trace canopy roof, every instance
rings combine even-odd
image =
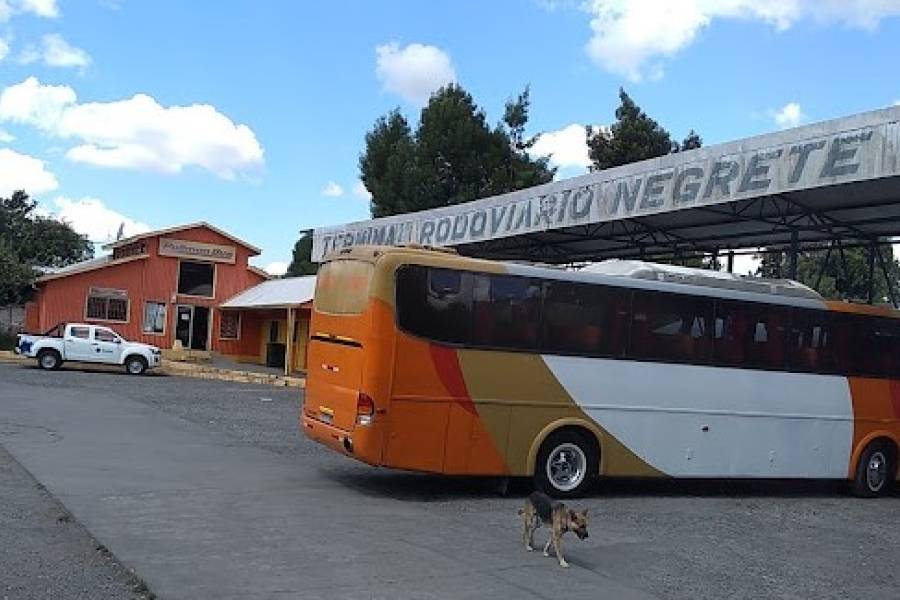
[[[331,251],[356,244],[417,244],[455,247],[460,253],[487,258],[566,263],[612,258],[649,258],[676,255],[687,256],[731,249],[788,246],[801,250],[837,240],[846,245],[867,244],[887,236],[900,236],[900,110],[898,106],[634,163],[511,193],[453,206],[315,230],[312,257],[319,261]]]
[[[221,309],[263,309],[297,307],[312,301],[315,287],[316,275],[268,280],[246,290],[233,297],[221,305]]]

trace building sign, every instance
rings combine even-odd
[[[370,244],[395,245],[410,243],[437,246],[454,246],[512,236],[679,210],[850,182],[900,175],[900,106],[734,142],[661,157],[464,204],[334,227],[315,229],[311,260],[320,261],[326,254],[347,246]]]
[[[235,246],[226,246],[166,238],[159,238],[159,255],[233,264],[235,263],[236,250]]]

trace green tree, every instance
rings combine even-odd
[[[657,157],[682,150],[688,150],[701,147],[702,139],[693,129],[681,143],[672,139],[670,133],[644,112],[621,87],[619,91],[620,104],[615,113],[616,121],[608,128],[595,129],[589,126],[586,132],[590,158],[592,162],[591,169],[596,171]]]
[[[462,87],[452,84],[435,92],[421,112],[419,122],[414,134],[405,118],[396,110],[377,120],[372,130],[366,134],[366,147],[360,158],[361,179],[372,195],[372,216],[378,217],[455,204],[550,182],[556,171],[549,167],[547,158],[531,158],[528,153],[536,138],[524,137],[531,100],[528,88],[515,99],[507,103],[503,122],[494,127],[489,126],[485,114]]]
[[[864,301],[868,300],[868,249],[863,247],[845,248],[843,252],[844,258],[842,262],[840,249],[834,247],[830,253],[826,250],[806,251],[798,253],[797,266],[797,280],[806,285],[815,289],[826,298]],[[786,252],[768,252],[756,256],[761,260],[756,275],[771,278],[787,278],[789,274],[789,258]],[[900,297],[900,263],[894,259],[890,245],[879,246],[881,257],[887,267],[892,284],[895,298]],[[876,258],[874,275],[873,302],[881,303],[890,301],[889,290],[877,257]]]
[[[91,258],[94,251],[93,246],[87,238],[75,232],[68,224],[36,214],[37,204],[23,191],[16,191],[8,198],[0,198],[0,304],[21,302],[27,296],[28,288],[37,276],[37,267],[60,267]]]
[[[305,230],[295,244],[291,262],[286,271],[286,276],[291,277],[316,274],[317,270],[317,265],[311,261],[311,254],[313,238],[311,232]]]

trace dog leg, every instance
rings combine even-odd
[[[546,558],[550,556],[549,551],[552,541],[552,533],[551,533],[543,549],[543,554]]]
[[[570,566],[565,560],[562,555],[561,546],[561,536],[553,536],[551,539],[553,543],[554,548],[560,567],[567,568]]]
[[[523,540],[525,547],[526,551],[530,552],[534,551],[533,544],[534,529],[532,524],[527,521],[524,523]]]

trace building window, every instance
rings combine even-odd
[[[99,288],[90,288],[87,299],[86,314],[87,319],[123,322],[128,322],[128,303],[127,292],[123,290],[119,290]]]
[[[167,308],[165,303],[159,302],[147,301],[144,306],[143,332],[147,334],[164,334],[166,320]]]
[[[220,330],[219,335],[220,339],[238,339],[240,330],[240,313],[235,311],[220,311]]]
[[[205,297],[213,298],[213,287],[215,268],[214,264],[192,262],[188,261],[181,261],[179,264],[178,293],[185,295]]]

